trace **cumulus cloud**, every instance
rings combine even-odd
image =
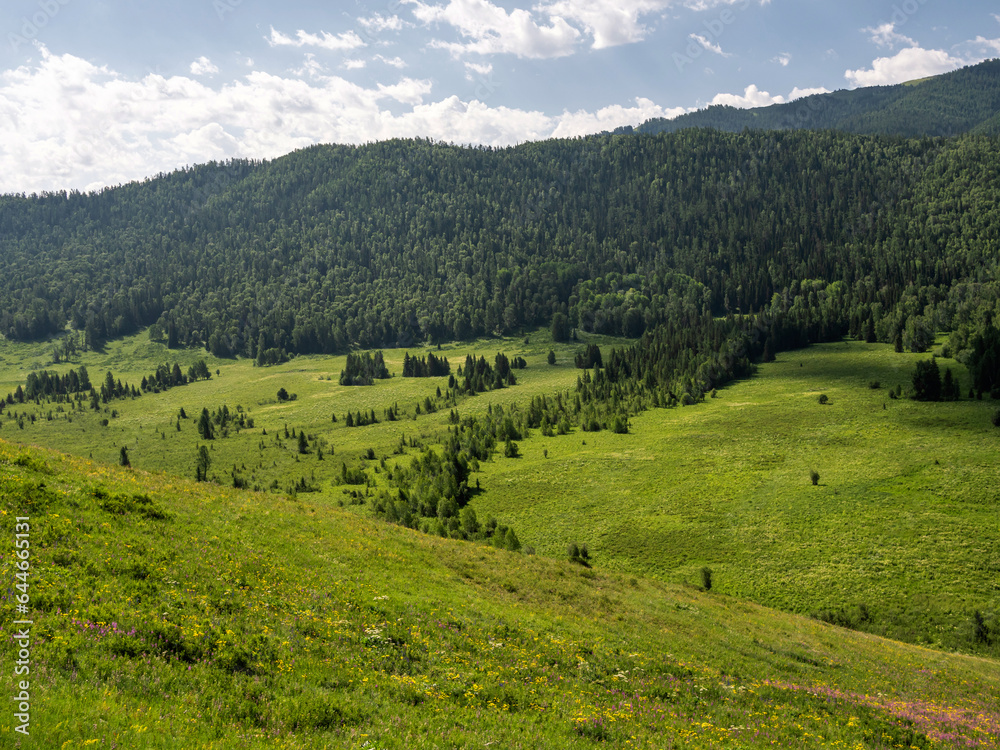
[[[529,10],[515,9],[509,12],[487,0],[449,0],[445,3],[429,3],[422,0],[399,0],[412,7],[413,16],[424,24],[443,23],[455,28],[467,41],[459,43],[436,40],[431,46],[447,49],[455,56],[469,53],[488,54],[510,53],[521,57],[544,58],[558,57],[573,54],[587,37],[593,50],[638,42],[644,39],[650,30],[643,20],[650,16],[663,16],[673,7],[683,6],[695,11],[703,11],[722,6],[746,4],[749,0],[541,0]],[[761,5],[768,5],[770,0],[760,0]]]
[[[214,74],[219,72],[219,68],[211,62],[211,60],[204,56],[198,57],[198,59],[191,63],[189,70],[194,75],[199,75]]]
[[[310,78],[293,78],[253,70],[242,78],[209,85],[192,77],[151,74],[135,79],[69,54],[55,55],[42,47],[40,61],[0,74],[0,192],[26,192],[60,189],[95,189],[206,161],[233,158],[273,158],[305,146],[325,142],[356,143],[398,137],[429,137],[444,141],[502,146],[550,137],[580,135],[641,122],[652,117],[674,117],[683,110],[667,110],[644,98],[629,105],[551,115],[449,96],[433,101],[430,81],[404,77],[394,83],[363,86],[314,66]]]
[[[772,59],[771,62],[775,62],[779,64],[784,67],[787,67],[790,63],[792,57],[790,53],[781,53]]]
[[[366,67],[366,61],[362,59],[347,59],[342,62],[342,67],[349,70],[361,69]]]
[[[808,96],[819,94],[830,93],[825,87],[805,88],[794,87],[788,96],[776,95],[772,96],[769,92],[760,90],[755,84],[748,85],[742,95],[726,93],[718,93],[709,104],[716,105],[726,105],[742,109],[762,107],[790,102]]]
[[[715,96],[710,103],[714,105],[725,105],[740,108],[750,108],[768,106],[772,104],[784,103],[787,99],[780,95],[773,96],[768,92],[760,90],[754,83],[746,87],[743,95],[720,93]]]
[[[912,47],[918,46],[916,41],[911,38],[896,32],[894,23],[887,22],[875,27],[867,27],[861,30],[869,34],[872,41],[877,45],[883,47],[893,48],[901,44]]]
[[[626,107],[615,105],[602,108],[593,113],[582,110],[574,112],[564,112],[557,120],[557,124],[551,134],[554,137],[571,137],[612,130],[623,125],[639,124],[653,118],[672,119],[688,111],[681,107],[666,109],[645,98],[636,98],[634,106]]]
[[[815,95],[832,93],[824,87],[818,87],[804,88],[795,87],[789,95],[786,101],[793,101],[802,98]]]
[[[560,17],[552,17],[548,25],[539,24],[528,10],[518,9],[508,12],[486,0],[449,0],[448,5],[431,5],[415,0],[405,0],[413,7],[413,15],[424,24],[443,23],[453,27],[468,41],[460,42],[432,41],[430,46],[447,50],[456,57],[466,53],[487,54],[512,54],[522,58],[552,58],[565,56],[572,53],[580,33]]]
[[[322,31],[318,34],[309,33],[303,30],[298,30],[295,39],[271,27],[269,36],[267,40],[272,47],[283,46],[292,46],[297,47],[312,46],[334,51],[348,51],[367,46],[356,32],[350,31],[335,35]]]
[[[882,57],[874,60],[870,69],[847,70],[844,75],[852,85],[860,87],[882,85],[890,85],[941,74],[958,68],[968,62],[941,50],[926,50],[919,47],[911,47],[902,50],[892,57]]]
[[[724,52],[720,45],[711,42],[708,38],[703,35],[692,33],[688,36],[695,41],[706,50],[724,57],[731,57],[731,55]]]
[[[671,0],[557,0],[548,4],[544,4],[538,7],[553,17],[565,18],[582,26],[593,38],[592,48],[599,49],[641,41],[648,32],[648,28],[639,20],[649,14],[665,11],[670,5],[680,4]]]

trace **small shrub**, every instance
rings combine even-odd
[[[814,470],[810,470],[810,479],[813,486],[819,485],[818,484],[820,477],[819,473]]]
[[[702,587],[706,592],[711,590],[712,586],[712,570],[706,566],[701,568],[700,572]]]
[[[996,410],[993,415],[991,419],[992,423],[995,427],[1000,427],[1000,410]]]
[[[880,382],[876,380],[874,380],[869,382],[869,386],[868,387],[873,390],[878,390],[880,387]]]
[[[829,399],[827,395],[828,394],[821,394],[818,399],[818,401],[821,405],[825,405],[829,403]]]

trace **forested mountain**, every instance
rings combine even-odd
[[[674,134],[609,136],[531,143],[509,149],[463,148],[417,140],[308,148],[269,163],[239,162],[206,165],[96,193],[0,197],[0,333],[16,339],[40,338],[72,325],[94,343],[148,326],[172,345],[205,344],[214,354],[254,356],[266,351],[329,352],[512,332],[526,326],[545,325],[560,311],[582,330],[637,336],[656,324],[777,307],[819,310],[846,330],[893,342],[912,318],[952,327],[975,309],[995,306],[1000,214],[995,210],[1000,163],[998,143],[990,138],[912,139],[798,131],[729,133],[689,130]]]
[[[902,135],[909,137],[932,136],[953,136],[966,133],[1000,135],[1000,59],[995,59],[939,76],[897,85],[861,88],[805,97],[789,103],[746,109],[717,105],[670,120],[653,119],[635,129],[641,133],[675,132],[685,128],[708,127],[731,132],[740,132],[746,129],[781,130],[798,129],[831,129],[860,134]]]

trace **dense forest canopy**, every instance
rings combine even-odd
[[[204,345],[216,355],[279,358],[282,353],[336,352],[515,332],[527,326],[549,325],[556,313],[580,330],[636,336],[663,323],[777,309],[813,309],[835,298],[835,328],[892,342],[911,329],[963,328],[967,340],[998,315],[996,278],[1000,215],[995,209],[1000,160],[997,140],[979,136],[910,139],[807,131],[728,133],[691,129],[674,134],[604,136],[532,143],[508,149],[464,148],[418,140],[309,148],[270,162],[212,163],[97,193],[0,197],[0,250],[6,271],[0,280],[0,333],[15,339],[36,339],[74,327],[92,344],[148,326],[172,346]]]

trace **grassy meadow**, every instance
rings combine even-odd
[[[1000,645],[997,605],[1000,586],[997,449],[1000,433],[989,421],[998,403],[966,399],[948,404],[889,398],[890,388],[909,386],[915,362],[930,355],[898,354],[889,346],[840,341],[782,354],[751,379],[733,384],[697,406],[651,410],[633,417],[629,434],[579,432],[548,438],[536,431],[520,444],[521,458],[509,459],[499,453],[475,475],[483,490],[472,502],[481,520],[491,516],[514,528],[522,543],[544,557],[565,558],[569,543],[587,544],[594,570],[700,586],[702,568],[711,568],[714,592],[933,648],[995,655]],[[32,370],[86,366],[95,385],[107,371],[134,385],[165,361],[186,366],[205,357],[213,377],[164,392],[109,402],[99,412],[46,403],[9,406],[0,419],[2,439],[63,450],[102,465],[117,464],[124,445],[135,469],[193,478],[199,444],[210,447],[210,480],[232,486],[234,475],[283,499],[300,482],[310,488],[296,498],[328,511],[343,506],[362,519],[372,514],[363,487],[341,486],[343,466],[364,468],[372,492],[389,485],[385,473],[438,443],[446,433],[451,407],[466,415],[529,402],[531,396],[572,389],[580,372],[571,363],[580,343],[554,345],[544,330],[523,338],[443,346],[454,372],[469,353],[491,359],[498,350],[527,360],[515,386],[445,403],[435,397],[448,378],[401,378],[403,350],[385,350],[387,365],[397,376],[369,387],[342,387],[337,383],[344,357],[299,357],[282,365],[260,368],[245,360],[213,360],[202,351],[171,351],[141,335],[51,366],[51,345],[0,344],[0,395],[18,387]],[[201,441],[195,422],[200,410],[242,409],[255,425],[209,441]],[[348,428],[343,415],[361,410],[377,412],[376,425]],[[938,360],[967,385],[967,374],[955,360]],[[311,449],[300,454],[295,431],[306,431]],[[974,615],[978,610],[993,638],[976,631]],[[400,420],[385,422],[383,411],[398,404]],[[439,412],[416,411],[427,398],[438,403]],[[293,401],[277,401],[279,387],[297,396]],[[627,341],[591,338],[606,347]],[[545,362],[550,347],[556,351],[556,365]]]
[[[0,714],[2,745],[14,748],[472,748],[731,748],[795,747],[868,748],[1000,747],[1000,666],[996,661],[900,644],[686,586],[430,536],[368,519],[328,503],[224,488],[0,441],[0,539],[12,548],[17,517],[30,518],[30,654],[30,736],[16,734],[11,710]],[[26,616],[14,611],[15,565],[5,549],[0,607],[0,651],[9,666],[15,658],[11,623]],[[9,668],[0,680],[6,695],[16,694]]]
[[[694,407],[648,411],[633,418],[630,434],[582,433],[560,438],[533,437],[522,446],[523,459],[495,461],[483,468],[484,495],[475,501],[481,515],[491,513],[516,527],[542,554],[563,555],[568,540],[587,544],[596,567],[697,583],[702,566],[711,567],[715,590],[786,610],[811,614],[832,613],[832,619],[896,638],[952,649],[973,646],[972,615],[978,608],[997,628],[1000,597],[1000,463],[1000,431],[990,423],[998,402],[969,400],[947,403],[924,403],[888,397],[890,387],[909,387],[915,362],[930,355],[898,354],[889,346],[844,341],[781,354],[775,363],[762,365],[757,376],[719,391],[716,397]],[[962,366],[943,358],[940,364],[968,381]],[[809,479],[813,469],[821,476],[817,487]]]

